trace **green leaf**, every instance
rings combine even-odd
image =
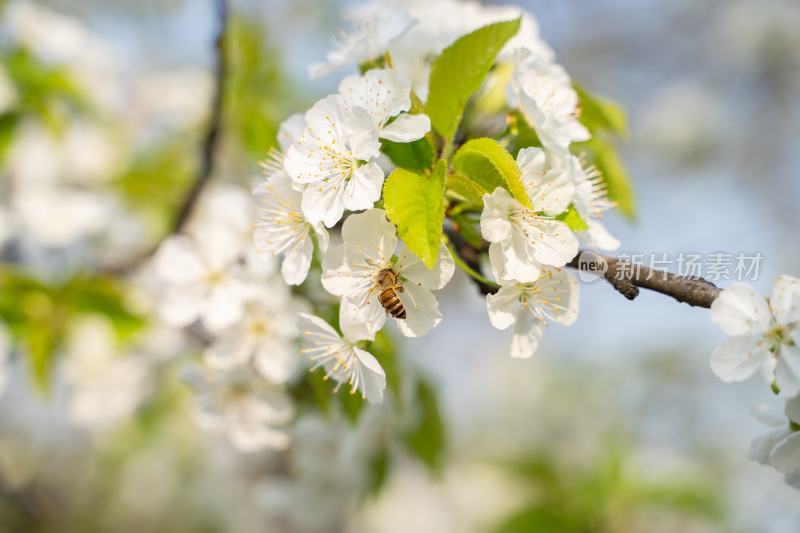
[[[430,168],[433,163],[434,153],[433,147],[427,137],[424,137],[415,141],[407,143],[400,143],[387,140],[381,140],[382,150],[391,160],[396,166],[407,169],[416,171]]]
[[[589,94],[586,90],[577,83],[572,83],[578,95],[581,108],[580,122],[584,124],[591,132],[608,131],[623,137],[627,137],[627,119],[625,111],[620,105],[615,102]]]
[[[343,411],[351,423],[355,424],[358,420],[361,413],[366,402],[358,392],[359,391],[352,392],[350,386],[342,386],[338,392],[338,397]]]
[[[501,186],[509,190],[514,197],[523,205],[530,208],[531,202],[522,183],[520,170],[511,154],[495,140],[488,138],[481,138],[468,141],[458,151],[453,158],[453,165],[456,170],[468,177],[488,192],[493,192],[496,187]]]
[[[420,378],[417,383],[415,394],[417,416],[412,427],[405,433],[405,442],[409,449],[435,473],[441,472],[442,464],[445,448],[445,431],[435,390],[430,383]]]
[[[483,201],[481,197],[488,192],[481,185],[461,174],[453,174],[448,176],[445,181],[446,189],[453,192],[467,201],[481,205]]]
[[[629,219],[634,219],[636,210],[633,184],[613,144],[600,137],[594,137],[590,141],[575,144],[575,151],[580,154],[583,150],[587,150],[590,161],[601,173],[607,189],[608,198],[617,204],[617,209]]]
[[[432,66],[429,81],[429,93],[425,112],[430,118],[434,129],[449,143],[455,134],[468,98],[480,88],[501,49],[518,31],[520,26],[520,19],[490,24],[461,37],[448,47],[437,57]]]
[[[390,472],[391,466],[391,458],[388,448],[383,444],[379,448],[369,460],[368,469],[368,480],[367,487],[368,493],[374,496],[378,495],[384,486]]]
[[[566,223],[570,230],[575,232],[588,230],[589,228],[586,222],[577,211],[573,205],[570,205],[568,210],[556,217],[559,220]]]
[[[400,398],[401,390],[401,378],[398,366],[396,352],[395,348],[390,336],[383,330],[376,333],[374,341],[368,346],[368,351],[376,357],[384,370],[386,375],[386,380],[389,388],[396,398]],[[396,405],[400,406],[401,402],[398,401]]]
[[[439,160],[430,176],[425,176],[403,169],[396,169],[388,178],[384,186],[384,206],[389,220],[397,226],[399,235],[409,249],[421,259],[429,269],[436,264],[438,256],[444,218],[444,205],[443,201],[444,181],[447,166],[445,160]]]

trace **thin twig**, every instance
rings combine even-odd
[[[447,242],[446,246],[452,257],[456,265],[475,281],[483,286],[488,288],[499,289],[499,285],[485,277],[481,273],[474,269],[459,255],[450,242]]]
[[[227,68],[226,43],[227,39],[229,7],[228,0],[214,0],[217,19],[217,29],[214,40],[214,58],[213,73],[214,85],[207,128],[200,146],[200,163],[192,184],[182,202],[176,217],[169,232],[147,249],[118,263],[99,268],[103,273],[121,275],[135,269],[150,258],[158,249],[162,241],[170,235],[183,231],[190,219],[202,192],[213,176],[215,157],[221,132]]]
[[[184,229],[203,190],[211,178],[214,170],[214,158],[217,147],[221,129],[222,116],[225,82],[227,73],[226,50],[226,37],[228,13],[228,5],[227,0],[215,0],[218,24],[214,46],[215,50],[214,77],[215,82],[208,128],[201,146],[201,164],[193,184],[184,201],[173,225],[173,233],[178,233]]]

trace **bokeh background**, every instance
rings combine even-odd
[[[388,439],[386,410],[366,411],[355,426],[343,418],[306,417],[296,422],[291,458],[240,454],[198,430],[187,415],[185,386],[176,378],[185,349],[168,331],[154,333],[143,358],[169,382],[130,419],[99,436],[74,426],[65,411],[67,388],[58,379],[48,395],[32,386],[23,360],[9,363],[0,408],[0,531],[62,531],[491,532],[608,531],[631,532],[715,531],[792,533],[800,530],[800,495],[783,484],[779,473],[746,460],[750,440],[764,430],[748,413],[758,404],[776,402],[758,379],[730,387],[717,381],[708,368],[708,353],[724,337],[703,311],[646,292],[630,303],[601,283],[582,284],[580,319],[570,328],[551,327],[536,358],[520,362],[507,357],[508,336],[489,327],[483,302],[467,278],[459,275],[443,294],[444,323],[425,338],[403,341],[399,358],[422,369],[439,394],[442,427],[427,428],[447,440],[444,453],[435,471],[391,448],[387,457],[369,455],[366,443]],[[800,31],[800,4],[792,0],[518,1],[538,18],[542,34],[572,76],[585,86],[622,104],[629,113],[630,136],[619,149],[636,184],[638,216],[632,224],[613,215],[608,225],[630,253],[761,252],[765,258],[755,286],[765,294],[778,273],[800,274]],[[1,256],[48,278],[151,241],[163,230],[192,171],[212,89],[210,74],[215,13],[210,0],[53,0],[41,2],[1,2],[0,41],[7,49],[18,42],[74,74],[81,91],[54,77],[32,82],[21,98],[42,120],[2,130],[3,167],[0,188],[0,230],[25,235]],[[215,181],[252,186],[280,119],[336,89],[337,77],[309,81],[305,67],[323,56],[340,20],[341,2],[330,0],[233,1],[233,45],[223,146]],[[96,327],[91,324],[67,344],[75,352],[105,349]],[[55,83],[67,103],[49,107],[37,94]],[[84,90],[95,104],[84,114],[58,112],[64,106],[78,106]],[[4,54],[4,68],[24,71],[27,58]],[[101,246],[72,243],[77,233],[101,235]],[[44,126],[68,132],[59,142],[42,142]]]

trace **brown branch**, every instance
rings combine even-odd
[[[228,0],[214,0],[217,18],[217,28],[214,40],[214,58],[213,73],[214,85],[207,127],[200,148],[200,163],[192,184],[181,204],[177,215],[169,232],[147,249],[118,263],[99,268],[103,273],[114,274],[124,274],[136,268],[149,259],[158,249],[161,243],[170,235],[181,232],[189,221],[202,192],[212,178],[216,154],[222,126],[223,106],[227,73],[227,62],[226,47],[229,9]]]
[[[619,292],[629,300],[635,299],[639,293],[639,288],[643,288],[669,296],[680,302],[698,307],[709,308],[721,291],[712,283],[702,278],[681,276],[664,271],[653,269],[593,252],[582,252],[571,261],[568,266],[587,272],[592,272],[602,276]]]
[[[721,291],[712,283],[702,278],[679,276],[664,271],[652,269],[591,251],[583,251],[570,261],[567,266],[604,277],[612,287],[629,300],[634,300],[639,294],[639,289],[643,288],[669,296],[680,302],[698,307],[709,308]],[[459,257],[471,268],[481,273],[479,256],[488,249],[488,242],[476,248],[465,241],[455,228],[449,228],[445,231]],[[481,294],[492,294],[497,292],[497,288],[473,279]]]

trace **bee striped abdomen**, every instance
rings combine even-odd
[[[393,288],[388,288],[381,292],[379,296],[379,300],[384,309],[395,318],[400,319],[406,319],[406,311],[396,292],[397,291]]]

